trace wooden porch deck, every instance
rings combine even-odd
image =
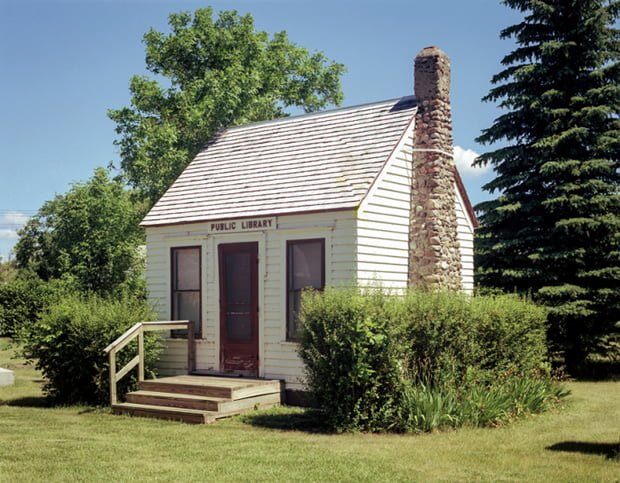
[[[272,380],[204,375],[180,375],[143,381],[139,382],[139,390],[126,394],[126,402],[112,404],[113,413],[181,421],[196,424],[212,423],[219,419],[257,409],[263,409],[281,404],[282,381]]]

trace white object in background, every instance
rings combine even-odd
[[[15,380],[14,372],[10,370],[6,369],[0,368],[0,387],[3,386],[8,386],[14,384]]]

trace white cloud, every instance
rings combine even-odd
[[[16,211],[8,211],[0,216],[0,224],[11,224],[23,226],[27,222],[29,218],[26,214]]]
[[[12,240],[13,239],[17,239],[17,231],[12,229],[4,229],[0,228],[0,239],[8,239]]]
[[[471,149],[465,149],[455,144],[453,151],[454,155],[454,160],[458,170],[463,176],[474,177],[480,176],[486,173],[490,170],[490,165],[473,167],[472,162],[480,155]]]
[[[18,238],[17,231],[29,220],[29,216],[24,213],[13,210],[0,213],[0,240],[15,240]]]

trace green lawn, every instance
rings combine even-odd
[[[329,435],[314,431],[311,416],[299,410],[284,408],[243,418],[235,418],[207,426],[193,426],[180,423],[114,416],[106,410],[75,406],[58,408],[45,408],[40,389],[40,376],[31,368],[12,358],[7,339],[0,339],[0,367],[16,370],[16,386],[0,388],[0,482],[42,481],[373,481],[426,481],[430,480],[463,481],[619,481],[620,463],[615,457],[620,441],[620,382],[568,383],[572,393],[561,410],[529,418],[499,429],[463,429],[453,432],[419,435],[375,435],[361,434]]]

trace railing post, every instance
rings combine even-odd
[[[109,352],[109,373],[110,379],[109,384],[111,406],[117,403],[117,398],[116,375],[116,353],[114,349]]]
[[[194,321],[188,321],[188,332],[187,336],[188,344],[188,374],[191,374],[195,369],[195,356]]]
[[[144,331],[142,327],[141,328],[138,337],[138,353],[139,357],[138,370],[138,382],[144,381],[145,368],[144,341]]]

